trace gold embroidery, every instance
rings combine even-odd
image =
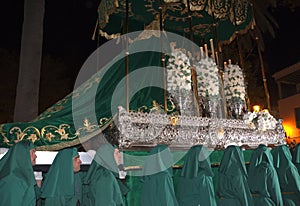
[[[38,139],[36,135],[37,134],[31,134],[27,139],[32,141],[33,143]]]
[[[45,135],[45,136],[48,141],[51,142],[52,140],[55,136],[56,135],[54,135],[50,132]]]

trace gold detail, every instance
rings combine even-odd
[[[46,138],[49,142],[53,141],[51,140],[55,137],[51,132],[46,134]]]
[[[83,122],[83,124],[85,128],[87,131],[91,131],[94,130],[95,126],[96,125],[92,125],[88,119],[86,117]]]
[[[22,140],[23,140],[23,139],[26,134],[24,131],[23,133],[19,127],[14,127],[10,130],[10,134],[11,134],[15,133],[17,138],[18,139],[14,140],[16,143]]]
[[[32,141],[33,143],[39,138],[35,135],[37,134],[31,134],[27,139]]]
[[[171,116],[170,119],[172,125],[174,126],[178,123],[179,117],[177,116]]]
[[[152,103],[152,108],[150,110],[151,113],[158,113],[156,114],[165,113],[163,111],[163,107],[162,109],[161,104],[160,106],[156,100],[153,100]]]
[[[69,134],[65,131],[65,127],[71,127],[68,125],[63,125],[65,124],[61,125],[60,125],[58,129],[54,131],[56,132],[61,136],[60,139],[62,140],[66,140],[70,137],[68,137]]]

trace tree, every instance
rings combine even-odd
[[[30,121],[35,118],[38,114],[38,105],[39,93],[40,75],[42,55],[43,33],[43,27],[45,0],[24,0],[24,15],[22,35],[21,45],[20,60],[18,80],[17,87],[16,99],[14,113],[14,121],[17,122],[24,121],[22,122]]]

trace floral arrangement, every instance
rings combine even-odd
[[[242,69],[237,65],[233,65],[230,63],[224,67],[224,90],[226,101],[232,103],[239,103],[244,104],[245,102],[245,95],[246,97],[244,79]]]
[[[278,123],[278,122],[267,110],[263,110],[259,112],[248,112],[248,113],[244,115],[244,119],[245,123],[250,125],[250,127],[255,127],[261,131],[265,131],[271,129],[275,129]]]
[[[199,61],[195,63],[195,65],[197,76],[197,80],[198,92],[199,96],[205,97],[211,99],[216,99],[220,98],[220,88],[219,71],[217,66],[212,58],[206,57],[208,58],[203,58]]]
[[[183,89],[189,91],[191,90],[191,72],[190,63],[189,59],[183,50],[179,49],[174,49],[172,53],[167,62],[167,67],[166,65],[167,71],[167,90],[170,91],[178,91]]]

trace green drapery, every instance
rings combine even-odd
[[[209,40],[218,38],[220,44],[229,43],[234,39],[236,35],[235,31],[237,30],[241,33],[247,32],[250,28],[252,24],[251,9],[249,2],[245,0],[230,1],[220,0],[203,1],[193,0],[188,1],[158,0],[147,1],[133,0],[102,0],[98,9],[99,16],[98,21],[101,35],[109,39],[115,38],[127,32],[132,32],[147,29],[156,30],[160,30],[160,10],[163,23],[163,29],[169,32],[173,32],[186,37],[190,39],[192,33],[193,41],[198,45],[202,42],[209,44]],[[128,1],[128,17],[129,21],[126,23],[126,1]],[[186,2],[190,3],[189,10]],[[214,33],[215,25],[217,34]]]
[[[17,123],[8,123],[0,125],[0,147],[10,147],[16,143],[23,139],[29,139],[34,143],[38,150],[58,150],[67,147],[76,145],[93,137],[107,128],[113,121],[114,114],[112,114],[112,110],[117,112],[117,106],[121,105],[126,107],[126,86],[124,80],[125,74],[125,51],[124,51],[102,68],[97,68],[97,65],[93,65],[98,72],[71,93],[38,116],[33,122]],[[161,66],[161,53],[156,51],[160,51],[161,47],[161,43],[159,38],[151,38],[147,40],[141,40],[130,45],[129,50],[129,74],[138,70],[138,69],[147,67],[147,71],[137,79],[130,82],[129,87],[139,88],[140,84],[147,80],[149,83],[161,81],[160,85],[163,85],[162,71],[158,72]],[[160,105],[164,105],[163,91],[162,87],[146,87],[133,94],[130,100],[130,110],[148,112],[153,106],[154,99]],[[113,93],[118,98],[113,100],[119,105],[112,105],[112,101]],[[88,117],[93,115],[95,112],[96,120],[92,120]],[[133,53],[144,48],[148,51]],[[74,124],[75,120],[77,123],[76,128]]]

